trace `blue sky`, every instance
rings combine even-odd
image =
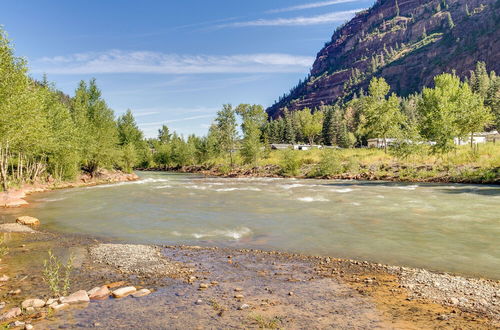
[[[159,127],[164,123],[181,134],[205,134],[218,109],[225,103],[255,103],[269,106],[308,73],[316,54],[329,39],[337,26],[350,19],[356,11],[370,7],[374,0],[252,0],[193,0],[173,1],[89,0],[83,1],[51,0],[3,0],[0,21],[13,41],[16,54],[28,58],[31,76],[39,79],[44,72],[58,88],[71,95],[79,80],[95,77],[109,105],[119,114],[130,108],[134,113],[141,128],[150,137],[155,136]]]

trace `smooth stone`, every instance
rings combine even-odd
[[[111,292],[108,288],[107,286],[103,286],[99,288],[98,288],[91,294],[89,294],[90,300],[101,300],[106,299],[110,296]]]
[[[0,310],[4,308],[5,308],[6,304],[5,302],[0,302]]]
[[[148,289],[141,289],[132,294],[133,297],[136,298],[145,296],[151,294],[151,291]]]
[[[110,289],[120,287],[125,285],[127,283],[124,281],[118,281],[120,282],[115,282],[108,284],[105,285]]]
[[[205,289],[209,287],[209,285],[205,283],[201,283],[199,286],[200,289]]]
[[[23,322],[18,320],[14,322],[13,325],[15,327],[20,327],[25,325],[25,322]]]
[[[29,324],[26,324],[25,326],[25,330],[30,330],[34,329],[33,325]]]
[[[34,313],[36,311],[34,307],[28,307],[24,310],[28,313]]]
[[[87,292],[87,293],[89,297],[93,295],[96,292],[102,288],[100,287],[94,287],[94,288],[88,291]]]
[[[244,290],[240,287],[236,287],[235,289],[234,287],[234,291],[239,292],[243,291]]]
[[[21,308],[23,309],[27,309],[28,307],[39,308],[44,307],[46,303],[44,300],[38,299],[26,299],[28,300],[24,300],[21,304]]]
[[[90,301],[89,296],[88,296],[86,291],[84,290],[80,290],[75,292],[67,297],[64,297],[60,299],[61,304],[72,304],[88,302]]]
[[[452,305],[457,305],[459,304],[459,300],[457,298],[453,297],[451,298],[449,299],[451,300],[449,300]]]
[[[242,305],[238,307],[238,310],[242,310],[250,308],[250,305],[246,304],[242,304]]]
[[[22,310],[18,307],[16,307],[10,309],[0,317],[1,320],[7,320],[18,316],[22,314]]]
[[[23,225],[34,226],[36,226],[40,224],[40,222],[38,218],[27,216],[21,216],[16,219],[16,222]]]
[[[58,299],[51,298],[47,300],[46,305],[47,306],[49,306],[53,304],[54,303],[58,302]]]
[[[118,298],[122,298],[127,296],[137,291],[135,287],[131,286],[127,287],[125,287],[112,291],[113,297]]]
[[[51,305],[50,308],[57,312],[58,311],[65,309],[69,307],[69,304],[67,303],[63,303],[59,304],[55,303]]]
[[[238,299],[242,299],[245,297],[241,294],[236,294],[234,297],[234,298]]]
[[[195,302],[196,305],[200,305],[203,304],[203,300],[199,299]]]
[[[4,274],[4,276],[3,274],[0,278],[0,282],[5,282],[9,280],[10,279],[9,276],[8,276]]]
[[[21,293],[21,289],[15,289],[17,290],[12,290],[7,293],[10,295],[16,295]]]

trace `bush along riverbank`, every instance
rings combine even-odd
[[[500,282],[482,279],[474,279],[410,268],[328,257],[317,257],[279,252],[194,246],[159,246],[107,243],[92,238],[72,235],[61,235],[43,231],[43,218],[41,224],[24,230],[24,225],[1,224],[0,231],[4,233],[2,269],[2,309],[0,316],[3,325],[28,329],[64,328],[83,327],[111,328],[117,325],[132,328],[195,328],[202,325],[206,327],[263,328],[351,327],[362,328],[378,327],[387,328],[433,328],[437,327],[486,329],[499,326]]]
[[[24,198],[31,193],[47,191],[57,189],[69,188],[113,183],[131,181],[137,180],[139,177],[133,173],[126,173],[119,171],[101,170],[97,171],[94,175],[84,174],[80,175],[76,180],[66,181],[57,181],[49,179],[45,181],[40,181],[29,184],[24,184],[19,187],[11,189],[7,191],[0,192],[0,207],[19,207],[29,204]]]
[[[359,180],[378,180],[412,182],[473,183],[492,184],[500,184],[500,144],[491,143],[482,146],[474,152],[464,146],[444,157],[430,154],[421,154],[402,158],[378,149],[332,149],[300,151],[296,150],[289,150],[269,151],[266,157],[260,159],[251,165],[244,165],[240,158],[235,154],[232,167],[227,159],[220,158],[212,162],[200,165],[145,168],[140,170],[158,170],[175,171],[187,173],[198,173],[211,176],[242,177],[284,177]]]

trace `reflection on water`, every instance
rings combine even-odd
[[[193,175],[158,173],[140,173],[141,181],[57,191],[31,196],[29,208],[13,210],[4,218],[26,213],[39,217],[47,228],[62,232],[81,232],[130,242],[147,243],[205,244],[241,247],[271,249],[363,259],[377,262],[424,267],[437,270],[499,278],[500,260],[500,187],[471,185],[419,184],[403,184],[376,182],[304,180],[265,178],[229,179],[221,178],[204,178]]]

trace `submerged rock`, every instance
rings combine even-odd
[[[90,301],[89,296],[88,296],[86,291],[84,290],[79,290],[72,294],[67,297],[64,297],[59,300],[62,304],[66,303],[67,304],[72,304],[88,302]]]
[[[114,298],[122,298],[132,294],[133,293],[134,293],[137,291],[135,287],[131,286],[127,287],[123,287],[113,291],[112,294]]]
[[[39,219],[29,216],[21,216],[16,219],[16,222],[23,225],[34,226],[38,226],[40,223]]]
[[[55,311],[57,312],[58,311],[65,309],[69,307],[69,305],[68,303],[64,303],[58,304],[59,303],[55,303],[51,305],[50,304],[50,308]]]
[[[148,289],[142,289],[140,290],[139,290],[132,294],[133,297],[136,298],[145,296],[151,294],[151,291]]]

